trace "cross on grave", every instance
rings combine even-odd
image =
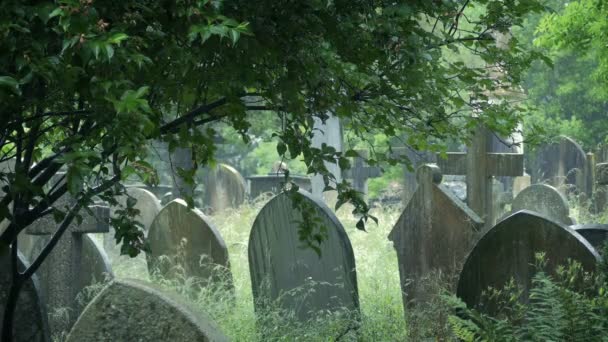
[[[381,169],[378,167],[372,167],[367,164],[366,160],[368,157],[368,151],[363,150],[359,150],[356,152],[360,155],[354,159],[354,163],[353,167],[346,171],[345,174],[346,178],[352,179],[352,185],[354,189],[364,194],[366,197],[368,192],[368,187],[367,183],[368,179],[372,178],[376,178],[381,176]]]
[[[486,228],[491,227],[495,224],[497,215],[494,211],[493,200],[493,177],[498,176],[516,177],[524,175],[524,163],[523,154],[517,153],[497,153],[489,152],[489,139],[491,132],[481,124],[477,128],[467,153],[459,152],[447,152],[447,159],[437,157],[437,163],[444,175],[466,175],[467,191],[467,204],[472,209],[484,220]]]
[[[45,261],[43,267],[49,270],[40,279],[47,286],[43,286],[49,308],[53,309],[66,308],[72,312],[79,313],[76,298],[80,289],[77,285],[79,278],[83,273],[82,268],[89,265],[83,265],[83,235],[89,233],[109,233],[109,224],[110,210],[108,206],[94,205],[88,208],[93,212],[92,216],[84,210],[79,211],[83,221],[79,225],[75,220],[67,229]],[[26,233],[32,235],[54,235],[58,226],[51,215],[47,215],[26,229]],[[76,321],[77,315],[69,314],[69,322],[51,322],[51,329],[55,332],[68,331],[72,324]],[[75,202],[66,194],[53,205],[58,209],[63,210]],[[37,273],[42,271],[41,267]]]

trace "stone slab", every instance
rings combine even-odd
[[[242,175],[234,168],[225,164],[219,164],[216,168],[207,170],[205,177],[205,197],[203,202],[205,207],[212,213],[217,213],[230,208],[237,208],[244,203],[246,196],[246,182]]]
[[[569,217],[570,211],[568,203],[565,197],[555,188],[546,184],[534,184],[521,191],[515,198],[512,203],[511,214],[521,210],[527,210],[536,212],[551,219],[563,224],[568,225],[572,225],[572,219]]]

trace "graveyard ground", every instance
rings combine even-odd
[[[230,209],[212,217],[228,246],[235,290],[235,299],[229,292],[222,290],[193,291],[193,279],[170,280],[157,278],[155,282],[166,290],[177,294],[191,304],[192,308],[209,314],[232,341],[260,341],[264,340],[283,341],[331,341],[335,340],[384,341],[416,341],[424,337],[442,337],[448,340],[455,340],[448,318],[453,312],[446,298],[437,296],[432,305],[409,311],[405,319],[400,290],[396,252],[387,237],[403,208],[399,205],[378,207],[373,212],[379,219],[379,225],[373,225],[365,232],[355,229],[356,221],[347,206],[336,212],[351,240],[356,260],[362,317],[357,336],[351,331],[345,334],[339,315],[320,317],[309,322],[297,322],[279,309],[265,313],[260,320],[266,322],[268,328],[262,330],[258,328],[254,311],[248,262],[247,247],[250,229],[257,214],[269,198],[260,198],[257,202],[241,206],[238,210]],[[118,256],[115,249],[112,260],[113,269],[117,278],[132,278],[151,281],[143,255],[133,259],[126,256]],[[571,197],[570,202],[573,217],[578,221],[608,222],[608,214],[590,217],[586,205]],[[428,284],[436,295],[443,294],[446,286],[445,281],[429,280]],[[94,296],[103,286],[99,284],[87,289],[81,296]],[[54,342],[62,342],[62,336],[54,336]]]

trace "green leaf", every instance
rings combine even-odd
[[[128,38],[128,35],[124,33],[116,33],[107,40],[108,43],[113,44],[119,44],[124,40]]]
[[[18,81],[12,77],[8,76],[0,76],[0,87],[4,87],[9,89],[14,93],[18,95],[21,95],[21,90],[20,90]]]
[[[114,55],[114,49],[110,44],[106,44],[108,45],[105,45],[106,55],[107,53],[108,60],[111,60]]]

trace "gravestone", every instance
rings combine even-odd
[[[568,203],[565,197],[555,188],[546,184],[534,184],[520,192],[516,198],[512,201],[511,214],[521,210],[527,210],[538,213],[550,219],[565,225],[570,225],[574,223],[570,217],[570,211]]]
[[[161,209],[160,202],[153,193],[145,189],[134,187],[127,187],[126,190],[127,195],[135,199],[136,202],[133,208],[139,210],[139,214],[134,218],[143,225],[143,230],[146,235],[155,217],[157,216]],[[104,235],[104,247],[106,251],[115,251],[117,248],[115,236],[115,229],[110,226],[109,233]],[[121,204],[126,207],[127,196],[122,196],[116,199]],[[113,207],[109,216],[114,217],[114,212],[120,207]]]
[[[148,239],[150,250],[148,257],[148,268],[151,274],[156,274],[168,278],[194,277],[195,283],[199,286],[208,286],[219,282],[225,286],[232,288],[232,277],[230,273],[230,266],[228,252],[226,245],[215,225],[199,210],[195,208],[190,209],[184,200],[178,199],[172,201],[162,209],[154,220],[148,234]]]
[[[437,163],[444,175],[466,175],[467,191],[467,205],[485,221],[485,230],[493,226],[498,216],[494,209],[493,177],[513,177],[522,176],[524,171],[523,164],[523,154],[519,153],[490,152],[492,133],[482,125],[476,127],[476,131],[466,153],[456,152],[448,152],[446,159],[438,157]]]
[[[398,220],[388,237],[393,242],[398,258],[404,307],[407,309],[411,304],[422,303],[426,302],[424,285],[417,282],[422,278],[429,275],[433,272],[439,272],[449,276],[457,274],[467,254],[473,246],[475,234],[483,225],[483,221],[448,189],[441,185],[442,176],[438,167],[434,164],[421,165],[417,170],[417,189]]]
[[[246,185],[245,180],[237,170],[230,166],[225,164],[220,164],[215,168],[207,170],[205,177],[205,192],[204,205],[209,208],[211,213],[217,213],[229,208],[237,208],[244,203],[246,194]]]
[[[160,342],[171,341],[228,341],[228,338],[221,333],[212,320],[201,313],[192,310],[176,296],[167,294],[145,283],[133,280],[115,280],[102,290],[86,308],[74,326],[68,337],[66,342],[131,341],[156,341]]]
[[[312,143],[312,147],[321,148],[324,144],[333,148],[338,152],[343,152],[343,130],[339,118],[331,114],[328,114],[328,119],[324,122],[317,117],[314,117],[314,123]],[[317,197],[323,199],[328,203],[333,203],[335,200],[336,194],[333,192],[324,193],[325,184],[322,175],[314,175],[311,180],[311,186],[312,194]],[[340,168],[336,162],[328,162],[324,162],[326,167],[335,177],[336,182],[339,183],[342,181],[342,173]],[[334,184],[330,183],[330,185],[336,185]]]
[[[596,187],[596,192],[594,195],[594,200],[596,213],[600,213],[604,211],[608,206],[608,163],[599,163],[595,165]]]
[[[573,187],[582,192],[586,189],[584,177],[587,162],[585,153],[579,144],[570,138],[561,135],[558,141],[545,145],[538,149],[535,160],[532,166],[532,182],[537,183],[547,182],[551,185],[557,188],[560,192],[565,193]]]
[[[83,209],[79,211],[83,221],[79,224],[74,220],[59,240],[57,244],[36,273],[40,281],[42,292],[47,301],[50,318],[50,325],[52,333],[68,332],[86,303],[79,303],[76,299],[78,294],[86,287],[104,281],[113,276],[107,257],[102,248],[95,243],[87,233],[107,233],[109,229],[109,208],[105,206],[94,205],[88,208],[93,212],[93,216]],[[46,215],[29,226],[26,230],[26,234],[37,235],[52,235],[56,232],[58,225],[51,215]],[[73,203],[68,196],[64,196],[53,204],[58,210],[64,210]],[[39,240],[38,245],[34,248],[32,258],[37,257],[46,244],[46,240]],[[57,318],[54,314],[56,310],[67,310],[67,319]]]
[[[576,260],[581,263],[584,269],[588,271],[595,271],[599,256],[593,247],[578,233],[566,226],[529,211],[520,211],[503,220],[487,232],[477,243],[467,258],[459,278],[457,294],[469,307],[479,307],[485,312],[493,313],[495,309],[492,305],[481,305],[482,293],[490,287],[497,289],[502,289],[504,285],[512,279],[522,287],[522,300],[527,302],[531,285],[531,280],[535,272],[535,253],[545,252],[547,266],[546,270],[551,273],[559,266],[567,264],[568,259]]]
[[[415,170],[421,165],[427,163],[436,163],[436,156],[434,153],[426,151],[417,151],[409,147],[392,147],[392,158],[399,158],[405,156],[411,162],[412,171],[405,165],[403,165],[403,203],[409,203],[412,196],[417,189],[416,174]]]
[[[266,309],[269,302],[278,301],[279,306],[288,310],[294,310],[297,317],[303,321],[317,316],[321,311],[346,309],[353,314],[359,313],[359,304],[355,262],[352,247],[344,229],[332,211],[320,200],[301,189],[297,195],[304,205],[313,211],[308,215],[314,215],[315,223],[314,229],[324,228],[327,234],[320,246],[320,257],[312,248],[302,248],[298,235],[299,224],[303,219],[311,220],[313,216],[304,218],[298,208],[294,208],[293,200],[285,193],[278,195],[268,202],[255,219],[249,239],[248,255],[255,309],[262,312]],[[299,293],[297,289],[303,289],[306,294]]]
[[[608,224],[586,224],[582,225],[575,225],[569,226],[581,235],[595,248],[598,253],[602,253],[606,239],[608,238]]]
[[[368,187],[367,183],[368,179],[372,178],[376,178],[381,176],[381,169],[378,167],[372,167],[367,164],[366,159],[368,159],[368,151],[362,150],[356,152],[360,155],[354,159],[353,167],[345,172],[345,178],[349,178],[352,179],[352,185],[353,189],[362,193],[366,198],[368,193]]]
[[[13,342],[50,342],[50,334],[44,300],[41,293],[36,275],[25,282],[20,292],[13,321],[14,326],[13,331]],[[4,317],[4,311],[12,279],[11,274],[10,249],[0,247],[0,289],[0,322],[2,322]],[[26,262],[23,256],[19,252],[18,259],[18,268],[21,273],[29,266]],[[0,336],[2,332],[2,327],[0,323]]]

